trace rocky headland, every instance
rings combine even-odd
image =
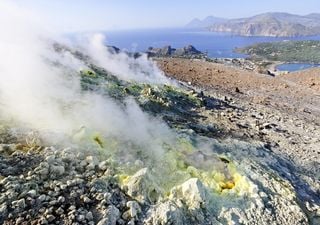
[[[169,45],[170,46],[165,46],[161,48],[159,48],[149,47],[147,51],[146,52],[149,58],[150,57],[172,57],[191,58],[205,58],[206,56],[206,54],[198,50],[193,46],[192,45],[188,45],[184,47],[180,48],[177,49],[172,47]]]
[[[259,36],[282,37],[292,37],[303,36],[318,35],[320,32],[320,28],[319,23],[320,19],[319,14],[311,14],[302,16],[293,14],[285,13],[267,13],[261,14],[246,18],[233,19],[225,20],[213,20],[211,24],[206,26],[207,29],[214,32],[224,32],[244,36]],[[189,23],[187,27],[191,24],[199,25],[201,21],[196,20]]]
[[[250,59],[257,60],[262,59],[271,61],[275,62],[300,63],[309,63],[320,64],[320,41],[311,40],[299,41],[290,41],[286,41],[261,43],[253,45],[235,49],[236,52],[247,54],[252,58]]]

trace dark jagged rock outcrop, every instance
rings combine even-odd
[[[162,56],[171,56],[174,49],[169,45],[170,46],[165,46],[161,48],[157,48],[149,47],[147,51],[147,53],[149,57]]]
[[[149,57],[184,57],[188,58],[197,56],[198,57],[203,57],[206,55],[205,54],[195,48],[194,46],[190,45],[184,46],[186,47],[176,49],[171,47],[172,46],[168,45],[161,48],[159,48],[149,47],[147,51],[145,52],[147,53]]]
[[[113,54],[117,54],[121,51],[118,47],[112,46],[107,46],[108,51]]]

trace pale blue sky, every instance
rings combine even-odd
[[[118,29],[160,27],[175,27],[184,25],[192,19],[196,17],[203,18],[209,15],[231,18],[245,17],[264,12],[286,12],[300,14],[306,14],[314,12],[320,13],[320,0],[268,0],[264,1],[252,0],[11,0],[18,3],[22,7],[33,11],[38,14],[51,26],[57,26],[64,31],[71,31],[104,29]]]

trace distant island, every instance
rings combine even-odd
[[[289,62],[290,63],[294,62],[305,63],[309,63],[320,64],[320,41],[313,41],[310,40],[306,41],[286,41],[265,43],[261,43],[249,46],[243,48],[239,48],[234,51],[250,55],[254,59],[263,59],[273,61]]]
[[[243,36],[259,36],[282,37],[292,37],[307,36],[316,35],[320,34],[320,14],[315,13],[304,16],[286,13],[264,13],[249,18],[231,19],[227,20],[225,19],[211,20],[211,24],[208,25],[206,18],[201,24],[201,20],[193,20],[185,26],[189,27],[198,23],[199,28],[204,27],[208,30],[214,32],[225,32]]]
[[[213,24],[225,22],[229,19],[223,18],[222,18],[211,16],[209,16],[203,19],[203,20],[196,18],[189,22],[186,26],[188,28],[206,28],[213,25]]]

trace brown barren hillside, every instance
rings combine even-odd
[[[267,144],[275,155],[283,156],[293,161],[299,170],[305,171],[309,174],[313,174],[316,183],[320,172],[320,69],[312,69],[274,77],[267,75],[248,71],[220,64],[198,60],[180,59],[174,58],[157,59],[158,66],[169,76],[181,81],[187,82],[192,86],[196,86],[206,94],[222,99],[236,108],[228,110],[213,109],[211,110],[202,109],[203,123],[218,127],[223,133],[242,140],[256,141],[260,141]],[[316,184],[317,190],[320,191],[320,185]]]
[[[281,106],[282,109],[286,110],[290,109],[294,112],[298,111],[308,111],[312,109],[316,115],[320,115],[320,69],[312,69],[280,76],[276,77],[243,70],[237,68],[225,66],[225,65],[198,60],[180,59],[158,59],[157,62],[160,68],[168,75],[178,80],[191,83],[193,85],[225,93],[237,96],[242,99],[249,99],[256,103],[262,103],[277,107]]]

